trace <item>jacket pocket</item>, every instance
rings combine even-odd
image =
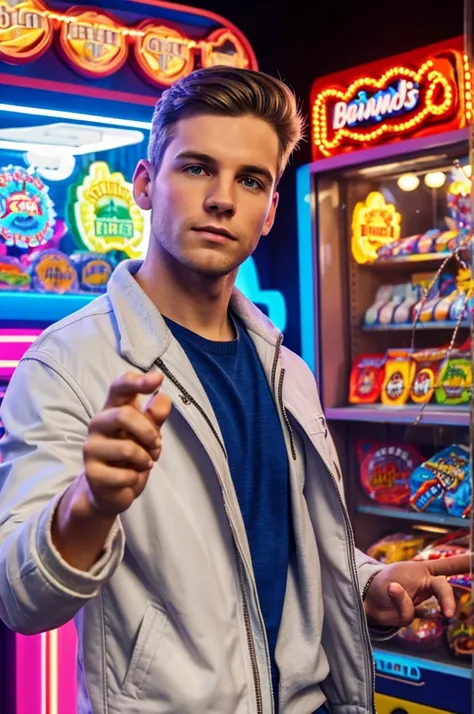
[[[303,427],[306,432],[309,436],[321,435],[325,435],[327,432],[326,420],[323,414],[320,414],[307,421],[303,422]]]
[[[146,677],[154,659],[157,648],[162,635],[167,623],[167,616],[165,612],[153,603],[148,603],[140,626],[130,662],[128,666],[122,686],[121,693],[130,696],[136,696],[142,688]]]

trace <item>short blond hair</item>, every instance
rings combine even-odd
[[[195,115],[206,114],[237,117],[247,115],[252,115],[265,121],[274,128],[279,140],[278,174],[281,176],[293,151],[297,146],[303,135],[304,122],[294,94],[285,83],[260,71],[217,66],[212,68],[197,70],[178,81],[163,93],[155,108],[148,151],[148,157],[154,168],[160,165],[163,155],[173,136],[173,129],[181,119]]]

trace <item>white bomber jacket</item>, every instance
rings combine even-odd
[[[74,617],[78,631],[79,714],[270,714],[274,711],[267,646],[245,529],[229,469],[221,433],[208,398],[182,348],[132,276],[140,262],[127,260],[115,270],[105,295],[45,331],[20,362],[8,388],[1,410],[6,432],[0,446],[0,617],[16,632],[31,634],[59,627]],[[380,566],[356,550],[345,506],[337,457],[321,408],[313,375],[302,359],[283,347],[278,329],[236,289],[230,306],[242,319],[257,349],[277,405],[288,449],[295,546],[288,573],[287,589],[276,653],[280,674],[280,711],[286,714],[312,714],[327,697],[331,713],[344,714],[374,713],[372,654],[360,592]],[[57,502],[74,478],[83,470],[82,451],[90,419],[102,409],[110,383],[128,370],[146,371],[160,369],[166,374],[162,389],[173,401],[172,413],[163,428],[163,451],[143,493],[116,522],[100,560],[87,574],[69,567],[52,545],[50,525]]]

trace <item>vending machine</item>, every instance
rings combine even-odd
[[[470,333],[474,287],[470,264],[472,232],[471,177],[468,127],[472,113],[472,76],[462,37],[314,80],[311,96],[311,134],[313,162],[298,169],[297,185],[301,312],[302,356],[315,372],[325,412],[343,467],[348,505],[358,547],[384,563],[414,558],[432,559],[468,552],[471,506],[470,407],[473,393]],[[378,714],[470,713],[471,709],[471,665],[474,635],[470,577],[452,578],[457,604],[456,616],[446,622],[432,603],[427,603],[421,615],[389,641],[374,646]]]

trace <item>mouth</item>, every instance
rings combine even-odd
[[[198,233],[204,238],[208,240],[220,242],[235,241],[238,239],[232,234],[224,228],[214,226],[206,225],[207,226],[196,227],[191,230]]]

